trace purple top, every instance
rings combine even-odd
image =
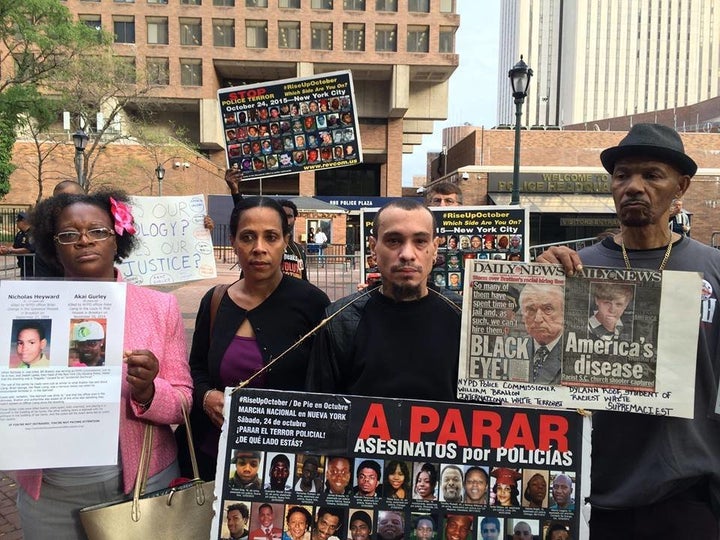
[[[236,334],[225,352],[220,365],[220,380],[223,387],[234,387],[261,369],[264,365],[261,351],[255,338],[238,336]],[[201,445],[202,450],[210,456],[217,456],[217,451],[220,433],[220,429],[214,428],[212,434]],[[247,387],[266,388],[266,377],[264,373],[253,380]]]

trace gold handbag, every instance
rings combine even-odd
[[[199,477],[189,418],[184,399],[181,405],[187,431],[189,452],[192,464],[194,479],[182,485],[149,493],[144,493],[149,466],[153,435],[153,425],[146,424],[141,455],[132,499],[103,503],[80,509],[80,518],[89,540],[144,540],[151,539],[164,540],[200,540],[209,538],[213,514],[214,482],[204,482]]]

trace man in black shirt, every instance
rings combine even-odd
[[[449,291],[439,292],[426,284],[438,251],[433,214],[427,208],[412,200],[398,199],[386,204],[376,215],[369,247],[376,259],[382,281],[379,287],[368,289],[340,300],[328,307],[327,314],[339,312],[318,334],[312,351],[306,386],[309,391],[414,399],[454,400],[456,395],[461,315],[461,297]]]

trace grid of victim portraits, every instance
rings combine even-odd
[[[484,259],[518,261],[522,261],[523,254],[522,238],[518,235],[496,235],[492,234],[472,235],[447,234],[439,236],[439,246],[438,255],[432,271],[432,282],[439,287],[444,287],[450,290],[461,291],[464,265],[462,260]]]
[[[247,537],[251,540],[327,540],[333,537],[343,540],[400,540],[406,538],[413,540],[483,540],[494,537],[492,528],[496,528],[501,539],[503,529],[513,535],[513,528],[522,521],[535,536],[555,525],[569,532],[574,506],[574,472],[405,461],[256,451],[239,449],[233,453],[229,471],[229,495],[224,502],[224,531],[231,538]],[[418,533],[418,520],[427,516],[433,529],[428,537]],[[322,515],[329,508],[331,515]]]
[[[350,97],[335,98],[283,103],[278,105],[254,107],[242,111],[225,113],[224,118],[227,149],[231,164],[237,163],[243,171],[267,171],[287,169],[294,167],[338,161],[355,157],[357,148]]]

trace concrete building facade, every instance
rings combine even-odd
[[[114,51],[135,65],[139,81],[147,81],[153,87],[146,100],[155,101],[156,117],[183,130],[205,158],[224,167],[223,136],[216,93],[220,88],[348,69],[352,71],[365,163],[349,169],[302,173],[279,182],[278,192],[290,195],[343,194],[394,196],[401,195],[402,155],[421,142],[423,134],[432,133],[434,121],[447,117],[448,79],[459,63],[454,36],[460,22],[453,0],[66,0],[62,2],[79,21],[114,34]]]
[[[530,209],[531,244],[543,244],[592,237],[604,230],[618,226],[610,188],[610,177],[600,164],[599,154],[604,149],[616,145],[626,135],[626,131],[561,131],[529,130],[521,133],[520,203]],[[510,130],[476,128],[448,150],[448,174],[434,181],[448,180],[460,184],[463,190],[465,205],[507,205],[510,201],[514,152],[514,132]],[[720,243],[720,154],[716,151],[720,144],[720,133],[681,133],[686,152],[697,162],[699,168],[684,198],[684,207],[692,216],[692,237],[709,244]],[[430,163],[428,172],[437,169],[437,160]]]
[[[621,117],[694,104],[720,95],[720,8],[715,0],[503,0],[501,14],[500,67],[498,94],[498,124],[514,124],[514,107],[508,96],[507,72],[522,56],[534,72],[523,118],[523,125],[550,125],[561,126],[614,117]]]

